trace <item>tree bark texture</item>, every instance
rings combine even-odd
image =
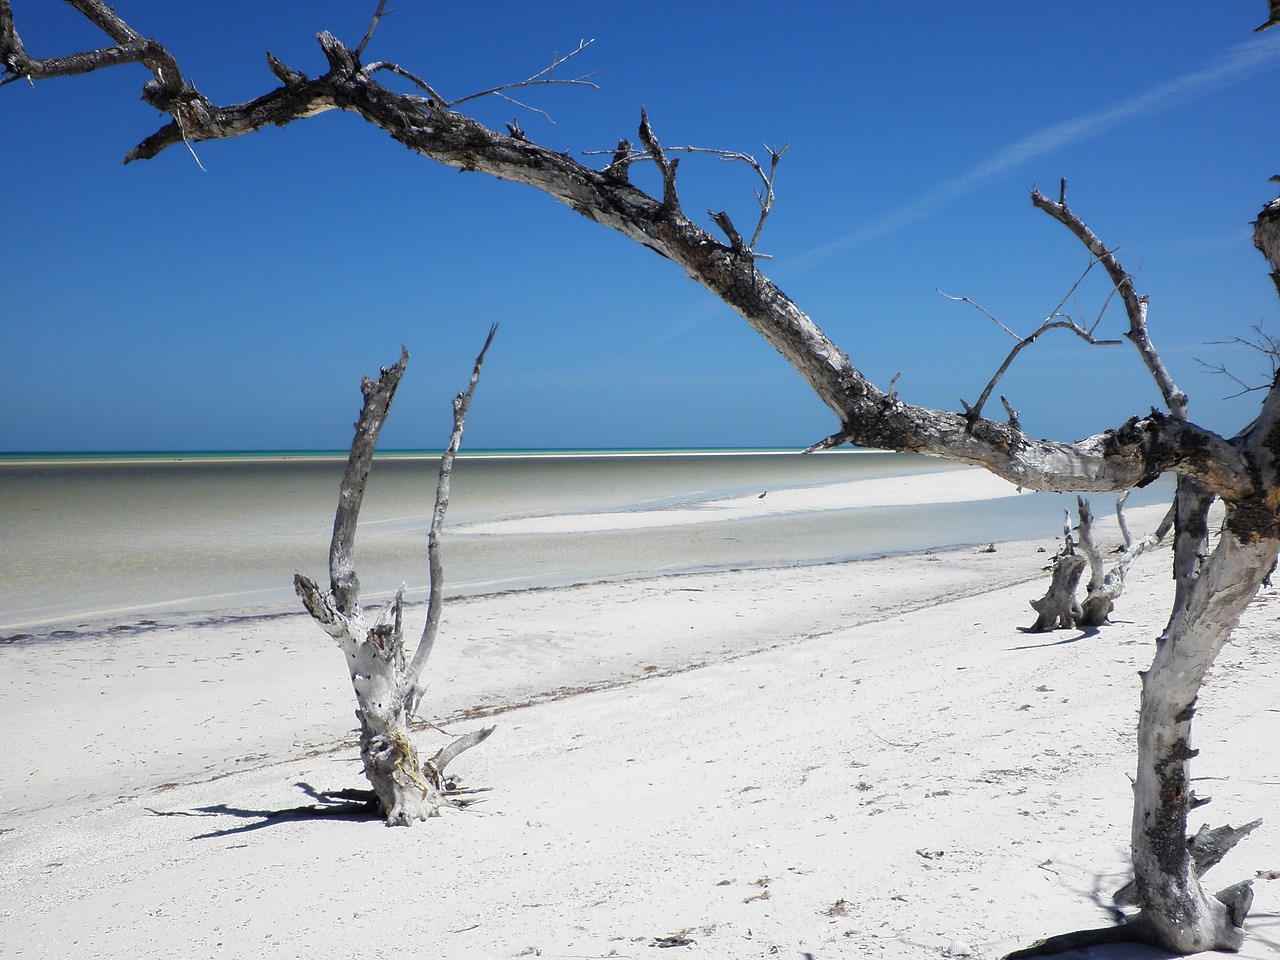
[[[1191,747],[1191,727],[1197,697],[1206,672],[1227,640],[1248,603],[1252,600],[1280,550],[1280,539],[1274,536],[1245,540],[1227,531],[1193,587],[1186,606],[1160,642],[1151,668],[1143,673],[1138,735],[1139,751],[1131,840],[1136,882],[1141,905],[1159,904],[1159,909],[1146,910],[1143,915],[1154,930],[1154,941],[1181,954],[1210,950],[1238,950],[1243,942],[1242,923],[1252,897],[1247,885],[1229,888],[1217,897],[1208,896],[1201,887],[1187,837],[1187,820],[1192,801],[1190,762],[1198,753]]]
[[[416,77],[418,94],[397,93],[374,80],[381,71],[407,75],[395,64],[361,62],[363,43],[354,51],[326,32],[318,37],[328,68],[314,79],[268,56],[268,67],[282,85],[246,103],[217,107],[188,82],[164,47],[129,28],[102,0],[67,0],[111,39],[114,47],[44,60],[29,57],[17,32],[9,0],[0,0],[0,58],[8,81],[72,75],[133,61],[153,73],[142,98],[174,119],[127,154],[125,162],[153,157],[172,145],[233,137],[334,109],[355,113],[410,149],[441,164],[531,186],[668,259],[738,313],[792,365],[836,416],[840,427],[822,446],[846,443],[934,455],[983,467],[1025,488],[1077,492],[1119,491],[1149,483],[1165,471],[1175,471],[1227,502],[1228,530],[1195,576],[1188,551],[1185,602],[1175,613],[1143,680],[1139,770],[1133,824],[1134,862],[1142,913],[1125,926],[1176,952],[1238,947],[1248,890],[1235,886],[1216,899],[1200,891],[1185,837],[1191,716],[1202,677],[1275,559],[1280,540],[1280,487],[1272,452],[1280,449],[1280,392],[1274,384],[1258,419],[1238,437],[1226,438],[1189,422],[1182,398],[1148,342],[1144,344],[1146,304],[1114,257],[1061,201],[1032,200],[1069,226],[1107,267],[1131,317],[1131,336],[1166,397],[1169,414],[1151,412],[1074,444],[1031,438],[1011,424],[913,405],[873,385],[799,307],[759,271],[755,255],[723,214],[712,217],[729,241],[724,243],[685,216],[677,188],[677,161],[668,157],[642,110],[638,138],[663,179],[661,197],[650,196],[628,182],[627,166],[636,159],[623,150],[601,171],[533,142],[517,129],[505,136],[452,109]],[[399,675],[403,659],[386,644],[402,623],[398,603],[370,628],[355,601],[358,582],[338,565],[327,597],[307,590],[309,610],[347,648],[358,695],[378,710],[388,707],[401,684],[374,677]],[[438,790],[398,731],[395,709],[389,718],[369,721],[366,767],[384,780],[391,812],[401,819],[434,812]],[[1254,239],[1280,277],[1279,201],[1261,215]],[[1201,513],[1179,510],[1191,538]]]
[[[1085,558],[1071,550],[1068,542],[1052,562],[1052,575],[1050,587],[1042,598],[1030,601],[1030,605],[1038,614],[1037,619],[1026,632],[1035,633],[1074,628],[1079,623],[1082,612],[1075,595],[1086,564]]]

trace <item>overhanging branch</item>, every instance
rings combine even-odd
[[[1253,480],[1237,448],[1216,435],[1191,424],[1156,415],[1134,419],[1120,428],[1071,444],[1032,439],[1012,425],[916,406],[890,396],[870,382],[804,312],[760,272],[750,251],[721,242],[683,215],[676,187],[676,158],[668,158],[642,111],[641,141],[662,172],[662,199],[655,199],[624,180],[615,161],[606,171],[596,171],[526,138],[503,135],[426,97],[396,93],[375,82],[352,51],[329,33],[318,37],[330,69],[309,81],[288,67],[273,71],[290,82],[247,103],[217,108],[186,82],[176,68],[159,68],[156,86],[148,84],[143,96],[176,119],[130,152],[128,160],[151,157],[173,144],[239,136],[268,125],[283,125],[334,107],[357,114],[418,154],[440,163],[535,187],[583,214],[672,260],[735,311],[781,353],[836,416],[849,443],[929,454],[982,466],[1024,488],[1072,491],[1117,491],[1148,482],[1171,468],[1194,475],[1223,496],[1238,498],[1253,492]],[[76,7],[110,34],[128,41],[139,36],[105,6],[92,0],[76,0]],[[6,58],[21,50],[7,0],[0,0],[0,37],[6,37]]]
[[[1066,204],[1066,181],[1062,180],[1059,201],[1053,201],[1034,188],[1031,193],[1032,203],[1068,228],[1086,247],[1094,258],[1104,266],[1124,305],[1129,324],[1127,336],[1134,344],[1161,392],[1170,414],[1177,419],[1187,419],[1187,395],[1176,385],[1151,341],[1146,323],[1148,299],[1138,294],[1131,274],[1122,266],[1113,249],[1107,247],[1087,225]]]

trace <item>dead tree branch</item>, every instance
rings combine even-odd
[[[946,299],[969,304],[990,319],[1017,341],[1015,345],[986,386],[976,403],[971,406],[962,398],[958,398],[965,411],[965,417],[971,424],[982,418],[982,411],[993,390],[1021,351],[1030,346],[1043,334],[1052,329],[1067,329],[1090,345],[1099,346],[1119,345],[1119,340],[1098,340],[1092,335],[1097,323],[1087,329],[1069,315],[1061,312],[1062,306],[1083,280],[1092,266],[1092,262],[1069,292],[1035,331],[1028,336],[1021,337],[986,309],[967,296],[952,296],[940,290],[936,291]],[[1010,408],[1006,402],[1006,412]]]
[[[543,115],[551,119],[545,112],[519,102],[506,95],[507,91],[524,88],[555,85],[584,86],[594,89],[599,89],[599,85],[590,79],[599,75],[600,69],[573,78],[563,79],[554,76],[554,70],[575,57],[595,42],[594,39],[580,40],[577,48],[565,55],[554,54],[550,65],[525,80],[499,85],[443,104],[450,109],[467,102],[490,96],[494,96]]]
[[[1269,13],[1268,20],[1256,28],[1254,32],[1261,32],[1280,24],[1280,0],[1268,0],[1269,4]]]
[[[1147,297],[1138,295],[1131,275],[1121,264],[1116,256],[1066,204],[1066,180],[1061,181],[1060,199],[1054,202],[1033,188],[1031,195],[1032,203],[1068,228],[1086,247],[1095,260],[1103,265],[1124,305],[1129,324],[1129,330],[1126,335],[1134,344],[1160,390],[1172,417],[1183,420],[1187,419],[1187,395],[1177,387],[1150,339],[1146,322],[1148,302]]]
[[[421,684],[422,672],[434,647],[443,606],[443,586],[444,580],[440,542],[440,534],[450,495],[450,482],[454,461],[462,440],[464,424],[471,400],[480,377],[484,359],[498,329],[496,323],[491,328],[484,344],[475,361],[468,387],[453,399],[453,427],[450,439],[441,460],[437,491],[428,538],[428,549],[430,585],[427,617],[422,636],[405,676],[408,688],[405,696],[406,714],[414,715],[425,691]]]
[[[1128,494],[1128,490],[1117,500],[1116,511],[1124,542],[1124,548],[1116,564],[1108,571],[1092,535],[1092,516],[1089,501],[1077,496],[1079,521],[1078,536],[1080,547],[1088,560],[1091,573],[1078,625],[1084,627],[1097,627],[1106,624],[1117,600],[1124,591],[1127,572],[1134,560],[1160,544],[1172,526],[1175,512],[1172,505],[1154,532],[1134,542],[1124,516],[1123,506]]]
[[[730,241],[731,248],[737,252],[750,252],[758,259],[771,259],[770,255],[754,253],[765,225],[776,199],[774,188],[777,170],[782,157],[790,147],[788,143],[779,148],[764,147],[770,153],[770,165],[767,173],[754,156],[743,152],[687,145],[664,147],[665,152],[677,152],[712,155],[724,162],[744,162],[752,168],[761,182],[761,188],[754,192],[761,211],[750,242],[744,241],[725,211],[707,211],[709,215]],[[610,168],[618,166],[624,169],[633,162],[654,159],[649,151],[634,151],[628,141],[621,141],[615,150],[603,150],[583,151],[584,156],[608,155],[612,157]]]
[[[420,154],[440,163],[538,187],[584,214],[671,259],[740,314],[803,375],[820,398],[837,414],[845,440],[862,445],[947,456],[960,462],[983,465],[1025,489],[1120,490],[1147,482],[1170,468],[1193,473],[1218,492],[1237,498],[1254,490],[1253,478],[1235,446],[1210,431],[1156,414],[1133,419],[1121,427],[1072,444],[1034,439],[1004,424],[892,401],[868,380],[801,310],[758,270],[754,256],[717,241],[683,215],[675,188],[675,159],[667,159],[643,111],[640,140],[663,174],[662,200],[655,199],[614,175],[588,168],[558,152],[493,131],[429,98],[399,94],[377,84],[349,49],[329,33],[318,38],[329,67],[324,75],[302,81],[302,73],[285,72],[296,80],[244,104],[216,108],[184,83],[181,97],[149,97],[176,119],[127,153],[127,160],[146,159],[177,143],[236,137],[268,125],[283,125],[331,108],[354,112]],[[8,37],[5,63],[10,64],[17,34],[7,4],[0,8],[0,37]],[[123,25],[114,13],[93,3],[96,13],[109,23]]]
[[[354,52],[357,59],[361,57],[365,49],[372,38],[381,20],[389,11],[386,10],[386,6],[387,0],[379,0],[378,6],[375,12],[370,25],[366,33]]]
[[[1116,256],[1066,204],[1066,179],[1060,181],[1060,198],[1053,202],[1035,189],[1031,195],[1032,203],[1068,228],[1086,247],[1094,258],[1104,266],[1124,305],[1129,324],[1126,336],[1135,346],[1158,388],[1173,420],[1186,422],[1188,417],[1188,397],[1175,383],[1152,342],[1147,325],[1148,298],[1138,294],[1132,277]],[[1208,512],[1218,491],[1191,472],[1183,471],[1178,478],[1175,496],[1174,572],[1175,600],[1170,623],[1186,603],[1193,584],[1199,574],[1201,561],[1208,553]]]
[[[1235,398],[1249,393],[1269,390],[1280,370],[1280,338],[1264,331],[1262,323],[1251,325],[1256,337],[1233,337],[1227,340],[1210,341],[1217,345],[1237,345],[1247,347],[1263,355],[1270,366],[1270,372],[1265,384],[1248,384],[1221,364],[1210,364],[1198,358],[1194,358],[1204,368],[1213,373],[1225,376],[1242,388],[1227,398]]]

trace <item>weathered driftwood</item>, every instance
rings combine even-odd
[[[1102,555],[1092,536],[1092,514],[1089,501],[1081,497],[1077,497],[1079,522],[1077,530],[1081,549],[1089,561],[1090,577],[1077,626],[1098,627],[1108,623],[1116,601],[1123,592],[1128,569],[1135,559],[1161,543],[1173,525],[1176,505],[1171,507],[1154,532],[1134,542],[1124,515],[1124,505],[1128,495],[1127,491],[1117,499],[1116,512],[1124,543],[1116,562],[1110,569],[1106,568]]]
[[[1025,632],[1044,632],[1058,629],[1093,628],[1107,624],[1116,599],[1122,594],[1128,569],[1136,558],[1160,543],[1173,524],[1174,510],[1172,506],[1155,532],[1134,542],[1124,515],[1124,504],[1128,496],[1127,491],[1117,499],[1116,513],[1125,543],[1116,562],[1109,570],[1092,535],[1093,517],[1089,501],[1077,496],[1078,524],[1073,531],[1069,513],[1065,512],[1063,546],[1051,563],[1051,583],[1044,597],[1029,602],[1039,615],[1035,623]],[[1075,596],[1087,561],[1090,574],[1084,601],[1078,603]]]
[[[361,755],[365,774],[373,788],[388,825],[405,825],[437,815],[442,805],[464,805],[467,800],[446,795],[443,771],[458,754],[483,741],[494,730],[491,726],[458,738],[427,760],[420,756],[409,735],[408,721],[422,698],[422,673],[435,641],[443,601],[439,533],[447,507],[452,464],[462,436],[466,413],[493,335],[492,329],[475,364],[468,389],[454,399],[454,428],[443,459],[428,543],[430,581],[427,622],[411,661],[404,645],[404,586],[370,625],[360,602],[360,586],[354,563],[354,545],[359,513],[378,437],[409,357],[404,349],[396,365],[383,369],[377,381],[363,378],[364,401],[340,490],[329,555],[330,585],[326,592],[302,574],[295,575],[295,589],[309,613],[344,651],[357,700]]]
[[[1025,632],[1035,633],[1074,628],[1081,618],[1081,608],[1075,596],[1085,565],[1085,558],[1075,553],[1075,546],[1068,514],[1063,526],[1063,545],[1051,562],[1051,584],[1043,597],[1029,602],[1038,615],[1036,621]]]
[[[723,242],[693,222],[682,208],[677,187],[677,161],[668,156],[642,110],[638,139],[662,178],[661,196],[650,196],[628,181],[627,167],[636,157],[621,149],[602,171],[533,142],[515,126],[505,136],[452,109],[428,84],[394,64],[362,62],[368,35],[354,50],[326,32],[318,37],[328,69],[312,78],[270,57],[267,64],[281,85],[246,103],[216,107],[186,79],[174,58],[157,42],[138,34],[101,0],[67,0],[114,42],[109,48],[47,59],[30,58],[19,36],[9,0],[0,0],[0,58],[9,81],[67,76],[129,62],[141,63],[154,77],[143,87],[143,99],[174,119],[127,154],[126,160],[146,159],[173,145],[233,137],[334,109],[355,113],[410,149],[438,163],[532,186],[669,259],[735,311],[784,356],[835,415],[840,427],[820,447],[847,443],[929,454],[983,467],[1025,488],[1078,492],[1120,491],[1148,483],[1167,470],[1180,474],[1175,536],[1179,595],[1151,667],[1143,676],[1132,836],[1133,858],[1141,913],[1124,924],[1124,933],[1179,953],[1239,948],[1250,891],[1238,884],[1213,897],[1200,888],[1186,838],[1189,787],[1190,727],[1197,692],[1207,669],[1276,560],[1280,543],[1280,381],[1272,385],[1257,417],[1233,438],[1199,427],[1187,418],[1185,398],[1172,382],[1146,336],[1146,303],[1112,254],[1066,205],[1033,191],[1033,202],[1072,230],[1108,270],[1130,317],[1132,339],[1165,396],[1168,413],[1150,412],[1087,439],[1066,443],[1032,438],[1011,424],[913,405],[871,383],[801,309],[759,271],[756,256],[723,214],[713,218],[728,240]],[[1280,207],[1280,200],[1262,210],[1254,241],[1269,259],[1280,290]],[[1199,533],[1212,496],[1224,500],[1226,528],[1208,557]],[[401,94],[376,82],[381,71],[411,77],[418,92]],[[392,767],[402,763],[405,752],[395,748],[389,756]]]

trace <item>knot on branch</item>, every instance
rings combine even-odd
[[[310,81],[305,73],[294,70],[282,62],[268,51],[267,60],[269,68],[288,90],[293,91],[298,89]]]
[[[623,183],[629,183],[629,169],[631,164],[635,159],[631,143],[627,138],[623,138],[618,141],[610,162],[605,168],[603,172],[605,176],[616,182]]]
[[[681,213],[676,184],[676,172],[680,160],[667,158],[650,125],[646,110],[642,106],[639,137],[646,150],[659,169],[663,185],[663,195],[659,215],[669,218]]]
[[[352,76],[358,71],[358,63],[355,56],[348,47],[326,30],[317,35],[317,40],[330,66],[332,73],[342,76]]]
[[[198,90],[184,83],[173,84],[157,79],[151,79],[143,85],[141,99],[158,110],[177,116],[179,111],[185,108],[196,111],[197,115],[194,119],[201,123],[207,122],[209,117],[209,102]]]
[[[1118,428],[1105,434],[1108,438],[1106,448],[1107,455],[1122,455],[1131,454],[1136,448],[1149,456],[1161,438],[1161,433],[1169,418],[1153,408],[1147,416],[1141,418],[1133,416]]]

